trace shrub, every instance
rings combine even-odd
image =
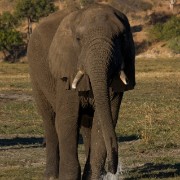
[[[174,53],[179,54],[180,54],[180,36],[176,37],[175,39],[171,39],[168,43],[168,46]]]
[[[7,59],[7,57],[11,58],[14,62],[16,60],[18,51],[17,52],[18,47],[24,44],[22,36],[20,32],[16,30],[16,26],[18,25],[18,21],[16,17],[12,14],[10,12],[6,11],[7,12],[3,12],[0,16],[0,51],[2,51],[4,55],[4,59]]]
[[[18,20],[14,15],[7,11],[4,11],[0,16],[0,28],[11,28],[11,29],[16,27],[18,24]]]
[[[24,44],[21,34],[21,33],[14,29],[10,29],[11,28],[7,29],[0,29],[0,51],[3,51],[5,60],[7,57],[6,51],[7,53],[8,51],[8,55],[12,60],[13,63],[17,58],[17,48],[22,45]]]
[[[57,10],[57,6],[56,8],[54,4],[53,5],[53,0],[18,0],[16,6],[15,12],[16,16],[22,19],[26,19],[28,24],[27,33],[28,37],[27,38],[27,43],[29,40],[30,36],[32,32],[32,23],[35,22],[36,22],[42,17],[48,16],[51,13]]]
[[[150,29],[148,35],[149,39],[151,42],[158,41],[162,40],[163,38],[162,37],[163,25],[161,23],[157,23],[154,27]]]
[[[179,53],[180,49],[180,17],[173,16],[173,17],[168,20],[167,22],[163,23],[158,23],[153,26],[149,31],[149,39],[151,42],[155,41],[159,41],[163,40],[168,42],[168,47],[172,49],[174,52]]]
[[[153,26],[150,30],[149,32],[149,36],[154,38],[154,40],[169,40],[173,38],[177,38],[175,37],[180,36],[180,18],[178,17],[172,17],[172,18],[167,21],[168,22],[162,23],[158,23]]]
[[[163,39],[168,40],[173,38],[177,38],[175,37],[180,36],[180,16],[179,18],[174,16],[175,17],[173,17],[168,21],[164,24],[163,29],[163,33],[162,31],[163,37]]]

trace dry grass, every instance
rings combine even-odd
[[[119,152],[125,179],[134,180],[145,179],[157,179],[176,180],[180,179],[180,140],[179,142],[180,133],[179,129],[180,125],[179,113],[180,105],[179,101],[180,99],[179,89],[180,85],[180,74],[179,70],[180,64],[179,60],[175,59],[144,59],[146,60],[138,59],[136,64],[137,74],[137,85],[135,90],[126,93],[122,104],[119,121],[116,129],[119,138]],[[25,96],[31,96],[31,88],[27,64],[14,64],[0,63],[0,179],[5,180],[23,179],[34,180],[38,180],[42,178],[45,161],[45,148],[42,147],[43,130],[41,118],[38,116],[33,99],[26,99]],[[83,145],[79,145],[79,157],[82,165],[85,158]]]

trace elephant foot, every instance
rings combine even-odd
[[[102,175],[100,179],[101,180],[119,180],[119,175],[110,173],[109,171],[106,175]]]
[[[45,172],[43,180],[58,180],[58,175],[59,177],[58,173],[50,172],[52,173],[48,172],[49,173]]]

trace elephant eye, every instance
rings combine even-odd
[[[81,40],[80,36],[77,35],[76,38],[77,41],[80,41]]]
[[[80,42],[82,39],[82,34],[78,32],[77,31],[75,37],[78,42]]]

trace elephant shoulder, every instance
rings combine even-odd
[[[39,34],[40,38],[42,42],[41,43],[48,49],[57,30],[62,20],[69,14],[74,11],[77,11],[77,8],[68,8],[61,11],[57,11],[54,13],[53,13],[42,20],[38,26],[37,24],[37,26],[33,33]]]

